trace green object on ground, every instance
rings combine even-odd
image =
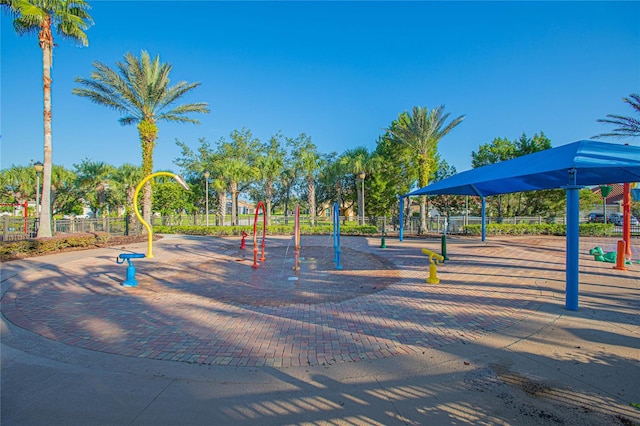
[[[597,246],[592,249],[589,252],[590,255],[594,255],[594,260],[599,261],[610,263],[616,263],[617,257],[617,252],[610,252],[604,253],[602,247]],[[634,263],[625,259],[624,263],[628,265]]]
[[[635,408],[640,410],[640,404],[638,403],[632,403],[634,402],[630,403],[630,407],[631,406]]]

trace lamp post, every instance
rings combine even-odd
[[[208,192],[208,180],[210,175],[211,174],[207,171],[204,172],[205,182],[205,208],[206,222],[206,226],[209,226],[209,222],[208,213],[209,209]]]
[[[362,210],[361,217],[362,215],[361,221],[361,225],[365,225],[365,205],[364,184],[364,180],[366,176],[366,174],[364,171],[360,171],[358,175],[361,181]]]
[[[40,174],[43,172],[44,166],[42,162],[38,161],[38,162],[34,163],[34,168],[36,172],[37,183],[36,184],[36,202],[35,211],[36,219],[39,219],[40,201]]]

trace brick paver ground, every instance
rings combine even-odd
[[[239,238],[167,237],[154,244],[154,258],[136,261],[138,288],[121,287],[127,268],[114,262],[119,251],[146,251],[146,244],[119,250],[87,250],[86,256],[52,268],[23,273],[2,298],[2,313],[14,324],[68,345],[126,356],[191,363],[238,366],[266,366],[281,367],[330,364],[391,357],[476,339],[487,333],[507,327],[535,313],[543,302],[541,296],[564,280],[565,263],[564,240],[556,238],[527,239],[526,246],[511,238],[509,245],[496,241],[484,244],[475,239],[454,238],[449,240],[449,261],[438,267],[439,285],[427,284],[428,258],[420,252],[421,247],[440,252],[440,240],[387,240],[387,248],[381,250],[379,238],[342,237],[341,270],[335,269],[332,237],[302,237],[300,271],[293,271],[293,242],[291,237],[266,237],[266,261],[253,269],[253,246],[239,250]]]

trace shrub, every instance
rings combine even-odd
[[[486,226],[486,235],[513,235],[517,236],[526,235],[545,235],[566,236],[566,225],[550,223],[534,224],[503,224],[491,223]],[[593,223],[584,223],[579,225],[579,234],[582,236],[591,236],[604,237],[613,236],[614,228],[613,224]],[[481,225],[468,225],[464,227],[465,233],[469,235],[481,235]]]
[[[15,241],[5,241],[0,244],[0,260],[4,261],[33,256],[51,254],[63,250],[88,248],[89,247],[100,247],[106,245],[110,238],[108,233],[89,233],[87,234],[71,234],[56,236],[49,238],[45,238]]]
[[[253,226],[154,226],[154,233],[161,234],[184,234],[188,235],[229,236],[240,235],[244,231],[251,235],[253,234]],[[306,225],[302,225],[300,229],[301,234],[306,235],[332,235],[334,226],[330,223],[323,223],[315,226]],[[341,235],[375,235],[378,231],[376,227],[368,225],[364,226],[355,225],[353,226],[341,226]],[[285,225],[279,224],[266,226],[267,235],[292,235],[294,231],[293,224]],[[262,232],[262,226],[258,223],[257,231]]]

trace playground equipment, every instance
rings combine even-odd
[[[621,240],[622,241],[618,241],[617,248],[617,253],[613,251],[605,253],[601,247],[597,246],[590,250],[589,254],[594,256],[594,260],[609,263],[616,263],[615,269],[627,270],[624,268],[624,264],[632,264],[632,262],[625,259],[624,255],[625,249],[625,242]]]
[[[625,264],[626,242],[623,240],[619,240],[617,244],[616,266],[614,266],[614,269],[622,270],[626,270],[628,269],[624,266]]]
[[[340,270],[343,268],[340,262],[340,255],[341,251],[340,246],[340,220],[338,203],[336,202],[333,209],[333,226],[334,248],[334,263],[336,264],[335,269]]]
[[[447,255],[447,251],[446,232],[442,234],[441,241],[441,251],[443,259],[444,259],[443,262],[449,259]]]
[[[383,219],[383,226],[382,230],[381,243],[380,248],[386,248],[386,215]]]
[[[146,257],[151,258],[153,257],[152,251],[153,231],[151,226],[145,221],[141,215],[138,210],[137,202],[138,198],[138,194],[146,182],[155,177],[160,176],[167,176],[172,178],[185,189],[189,190],[188,186],[182,176],[167,172],[157,172],[151,174],[144,178],[142,180],[138,185],[135,190],[133,200],[133,206],[134,212],[139,221],[144,225],[147,230],[148,236],[148,251]]]
[[[243,229],[242,233],[242,237],[241,242],[240,249],[246,249],[246,247],[245,240],[248,235]]]
[[[263,263],[266,259],[264,254],[266,231],[266,210],[265,205],[263,201],[259,201],[256,208],[254,219],[254,225],[253,238],[254,246],[253,250],[254,254],[254,262],[251,268],[258,268],[259,266],[257,262],[258,247],[257,242],[257,222],[260,209],[262,207],[263,217],[263,229],[261,246],[262,250],[260,260]]]
[[[437,284],[441,281],[437,277],[436,262],[434,261],[434,257],[440,264],[444,262],[444,257],[434,252],[427,249],[422,249],[422,253],[429,256],[430,265],[429,270],[429,276],[426,280],[427,283],[433,284]]]
[[[300,270],[299,264],[300,256],[300,213],[299,204],[297,204],[295,212],[294,233],[294,265],[292,269],[296,271]]]
[[[136,270],[132,260],[133,259],[145,258],[145,254],[141,253],[121,253],[116,259],[116,264],[123,264],[126,260],[128,263],[126,279],[121,285],[127,287],[135,287],[139,284],[135,278],[135,274]]]

